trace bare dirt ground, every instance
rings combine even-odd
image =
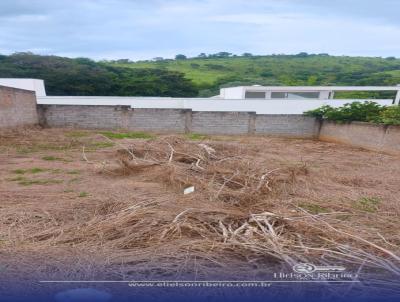
[[[399,276],[400,254],[400,159],[396,157],[335,144],[308,140],[261,137],[217,137],[157,135],[150,139],[136,138],[108,138],[95,131],[51,129],[33,129],[0,133],[0,249],[2,274],[8,278],[23,278],[32,275],[42,280],[65,279],[87,280],[94,279],[210,279],[228,275],[240,279],[262,279],[300,262],[319,264],[340,264],[366,275],[375,272]],[[194,193],[183,195],[183,189],[194,185]]]

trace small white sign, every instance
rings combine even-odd
[[[194,192],[195,191],[195,187],[194,186],[190,186],[192,187],[185,188],[183,193],[186,195]]]

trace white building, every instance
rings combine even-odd
[[[15,88],[33,91],[35,91],[37,97],[47,96],[46,95],[44,81],[39,79],[27,79],[5,78],[0,78],[0,85]]]
[[[325,100],[334,99],[335,92],[368,91],[398,91],[394,102],[399,105],[400,97],[400,85],[396,86],[320,86],[263,86],[256,85],[252,86],[244,86],[225,88],[220,89],[220,95],[214,98],[227,99],[265,99],[269,100],[274,99],[294,99],[304,100],[308,99],[313,100]]]
[[[29,79],[0,79],[0,85],[36,91],[38,104],[55,105],[80,105],[129,106],[133,108],[186,109],[197,111],[255,112],[259,114],[301,114],[306,111],[315,109],[324,105],[329,105],[333,107],[338,107],[356,101],[362,102],[373,101],[381,105],[400,104],[400,86],[297,86],[241,86],[221,89],[218,96],[211,98],[182,98],[160,97],[111,97],[95,96],[91,97],[83,96],[46,96],[43,80]],[[334,99],[334,94],[339,91],[392,91],[397,93],[394,99]]]

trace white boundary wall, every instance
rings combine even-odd
[[[383,105],[392,105],[394,101],[390,99],[384,100],[373,100],[347,99],[343,100],[337,99],[315,100],[308,99],[304,100],[276,99],[272,100],[244,99],[246,100],[228,99],[190,98],[168,98],[124,97],[67,97],[38,97],[36,102],[40,105],[90,105],[123,106],[130,106],[131,108],[146,109],[154,108],[159,109],[190,109],[194,111],[243,112],[255,112],[258,114],[301,114],[306,111],[315,109],[325,105],[336,107],[356,101],[360,102],[373,101]]]
[[[35,92],[37,97],[47,96],[46,95],[44,81],[39,79],[27,79],[7,78],[0,78],[0,85],[2,85],[8,87],[16,88],[26,90],[33,91]]]

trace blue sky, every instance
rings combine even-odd
[[[7,54],[19,51],[31,51],[35,53],[60,55],[72,57],[84,56],[96,59],[108,59],[129,58],[134,60],[149,59],[157,56],[172,57],[179,52],[193,57],[202,52],[211,53],[227,51],[239,54],[246,52],[257,54],[285,53],[290,54],[305,51],[311,53],[328,53],[336,55],[389,56],[400,57],[400,0],[196,0],[0,0],[0,53]]]

